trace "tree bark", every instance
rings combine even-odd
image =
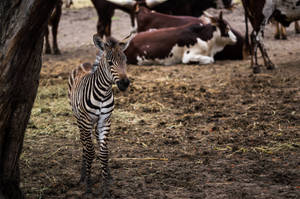
[[[58,0],[1,0],[0,3],[0,199],[5,198],[14,198],[12,199],[24,198],[19,186],[20,181],[19,166],[19,159],[22,149],[25,130],[30,116],[31,111],[37,91],[41,66],[41,57],[43,42],[43,35],[50,15],[57,1]]]

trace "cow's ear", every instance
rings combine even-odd
[[[104,46],[105,44],[99,36],[100,35],[95,34],[94,36],[93,34],[93,38],[94,44],[95,46],[101,50],[99,51],[104,51]]]

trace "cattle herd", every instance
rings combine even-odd
[[[274,69],[275,66],[270,59],[263,43],[263,35],[264,27],[269,21],[273,21],[276,25],[275,39],[287,39],[285,27],[295,20],[295,29],[296,33],[300,33],[300,29],[297,20],[300,19],[300,1],[296,0],[275,1],[269,0],[258,1],[250,0],[242,0],[245,16],[246,32],[244,36],[238,31],[232,28],[228,22],[223,19],[221,11],[219,17],[209,15],[205,10],[209,8],[223,8],[232,9],[241,1],[235,0],[191,0],[187,1],[183,0],[91,0],[98,14],[97,32],[100,37],[109,37],[111,34],[111,28],[112,18],[115,9],[119,9],[129,14],[131,19],[133,30],[137,33],[125,53],[128,58],[128,63],[142,65],[157,64],[168,65],[182,63],[194,63],[205,64],[212,63],[216,60],[234,60],[243,59],[251,54],[251,65],[254,73],[259,73],[261,69],[257,57],[257,48],[260,49],[265,65],[268,69]],[[58,25],[61,14],[62,0],[59,0],[48,23],[52,26],[53,42],[53,54],[60,54],[56,39]],[[46,40],[45,53],[51,53],[51,50],[48,37],[49,30],[47,28],[45,40]],[[248,18],[253,28],[249,38],[248,33]],[[65,7],[69,7],[72,3],[72,0],[68,0]]]
[[[214,62],[214,60],[223,60],[228,59],[232,60],[245,58],[250,52],[252,59],[251,65],[254,72],[260,72],[260,68],[257,62],[257,46],[261,51],[263,56],[264,62],[268,69],[273,69],[274,65],[269,58],[262,42],[263,28],[270,19],[273,19],[276,26],[276,32],[274,37],[277,39],[286,39],[285,27],[279,24],[289,25],[290,22],[298,19],[299,13],[299,1],[294,0],[272,3],[272,1],[261,1],[258,3],[254,1],[242,1],[245,11],[246,31],[248,31],[248,26],[247,19],[249,18],[253,28],[251,35],[251,48],[247,32],[244,38],[240,32],[231,28],[227,21],[222,19],[222,13],[219,18],[213,17],[202,13],[209,8],[216,8],[221,4],[216,0],[211,0],[199,1],[193,0],[188,2],[181,0],[140,0],[136,1],[132,0],[92,0],[98,14],[97,31],[100,37],[111,35],[111,20],[115,9],[120,9],[130,14],[132,26],[135,26],[135,19],[138,25],[135,28],[138,33],[133,40],[126,52],[129,64],[160,64],[167,65],[181,63],[194,63],[205,64]],[[60,54],[56,39],[58,25],[61,14],[62,1],[59,0],[57,5],[49,21],[49,25],[52,25],[53,43],[53,54]],[[235,3],[230,0],[222,0],[222,5],[225,8],[232,8]],[[48,28],[46,34],[46,53],[51,53],[48,36]],[[296,33],[300,32],[299,27],[297,22],[295,22],[295,29]],[[68,0],[66,6],[69,7],[73,2]]]

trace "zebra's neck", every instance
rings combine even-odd
[[[98,57],[98,55],[95,61],[93,66],[94,68],[94,72],[93,74],[96,81],[95,82],[99,88],[100,87],[103,90],[111,90],[112,88],[112,82],[113,84],[112,78],[110,74],[110,72],[107,66],[106,60],[103,56],[99,59],[97,59]]]
[[[96,55],[96,58],[93,65],[93,72],[95,72],[100,64],[101,59],[105,59],[104,58],[103,54],[100,53]]]

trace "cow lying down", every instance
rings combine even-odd
[[[215,62],[213,56],[227,45],[233,45],[236,41],[236,37],[232,32],[229,25],[223,19],[221,11],[219,18],[211,17],[211,24],[203,24],[199,23],[197,24],[193,23],[177,27],[166,28],[145,32],[138,33],[132,40],[129,46],[125,52],[129,64],[148,65],[155,64],[170,65],[182,63],[186,64],[191,63],[207,64]]]

